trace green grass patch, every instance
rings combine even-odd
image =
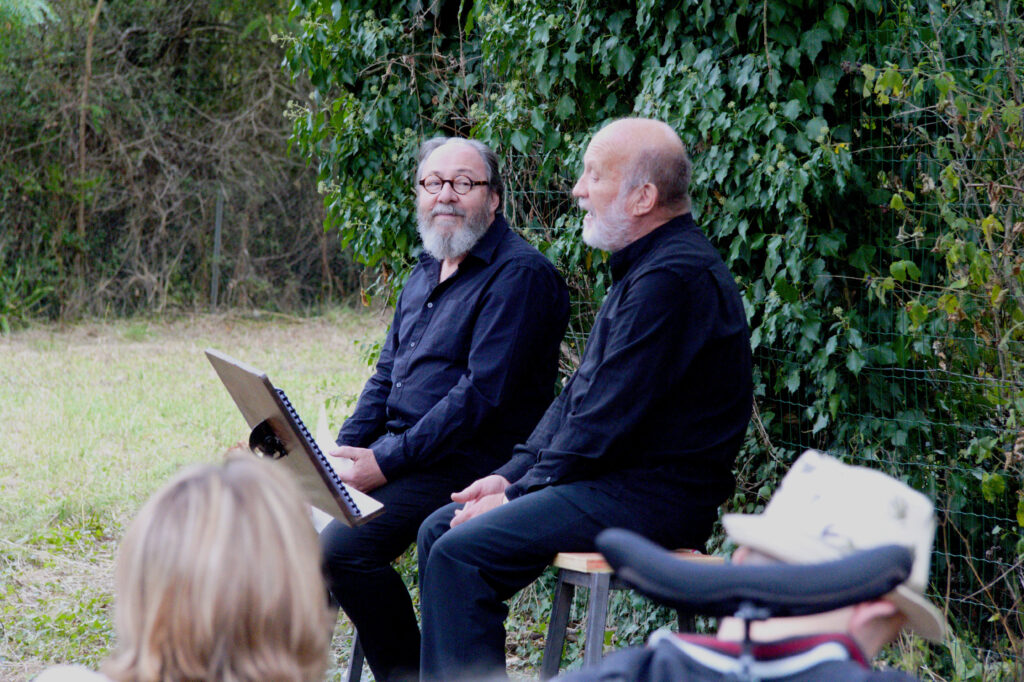
[[[82,324],[72,327],[38,326],[0,337],[0,423],[4,424],[5,447],[0,450],[0,680],[26,680],[53,663],[78,663],[95,667],[113,646],[112,607],[112,566],[117,544],[136,510],[149,495],[185,464],[218,460],[225,449],[248,436],[246,425],[201,350],[211,346],[266,371],[302,413],[313,419],[323,403],[334,426],[339,426],[371,370],[360,350],[381,337],[388,317],[377,312],[340,309],[315,318],[300,319],[279,315],[209,315],[168,321],[140,320]],[[343,657],[346,625],[340,622],[334,645]],[[329,677],[340,679],[339,662]]]

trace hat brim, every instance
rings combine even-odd
[[[842,553],[805,536],[780,529],[777,522],[766,520],[762,515],[726,514],[722,519],[725,530],[730,539],[738,545],[743,545],[766,555],[787,563],[813,563],[829,561],[841,557]],[[900,586],[884,597],[897,606],[907,619],[906,629],[930,641],[939,642],[943,641],[946,631],[945,619],[939,610],[921,594],[905,584]]]
[[[907,619],[906,629],[911,632],[933,642],[942,642],[946,635],[946,621],[941,612],[929,601],[925,597],[906,585],[900,585],[891,593],[884,597],[898,607]]]

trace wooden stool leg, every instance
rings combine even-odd
[[[586,629],[586,635],[583,666],[587,667],[598,664],[603,656],[603,647],[606,621],[610,595],[610,581],[611,575],[607,573],[599,573],[590,575],[590,589]]]
[[[565,640],[570,609],[575,590],[575,586],[565,580],[565,570],[559,570],[551,615],[546,638],[544,651],[541,664],[540,680],[548,680],[558,675]]]
[[[352,647],[350,655],[350,666],[346,678],[346,682],[360,682],[364,659],[364,653],[359,639],[358,632],[353,625],[353,630]]]

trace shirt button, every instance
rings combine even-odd
[[[428,309],[433,307],[433,303],[428,301],[427,306]]]
[[[395,383],[396,388],[401,388],[403,384],[401,383],[403,382],[399,381]]]
[[[545,482],[551,482],[552,478],[553,477],[548,476],[547,478],[546,476]]]
[[[410,344],[410,348],[414,348],[416,346],[416,342],[414,341],[413,340]]]

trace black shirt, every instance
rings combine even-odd
[[[451,276],[438,284],[441,262],[424,252],[399,297],[394,317],[374,373],[365,386],[354,411],[338,433],[338,444],[371,448],[385,477],[390,480],[404,473],[428,467],[445,458],[464,457],[463,464],[485,474],[509,459],[513,445],[527,437],[553,396],[559,346],[569,318],[567,286],[550,261],[509,228],[501,213]]]
[[[614,284],[596,318],[579,367],[557,399],[551,404],[525,445],[517,446],[512,461],[496,471],[513,483],[505,492],[509,500],[539,487],[583,480],[640,506],[647,495],[677,496],[684,511],[691,506],[705,512],[703,522],[709,531],[717,508],[734,486],[731,469],[752,411],[751,357],[748,324],[736,284],[714,247],[697,227],[689,213],[673,219],[610,257]]]

